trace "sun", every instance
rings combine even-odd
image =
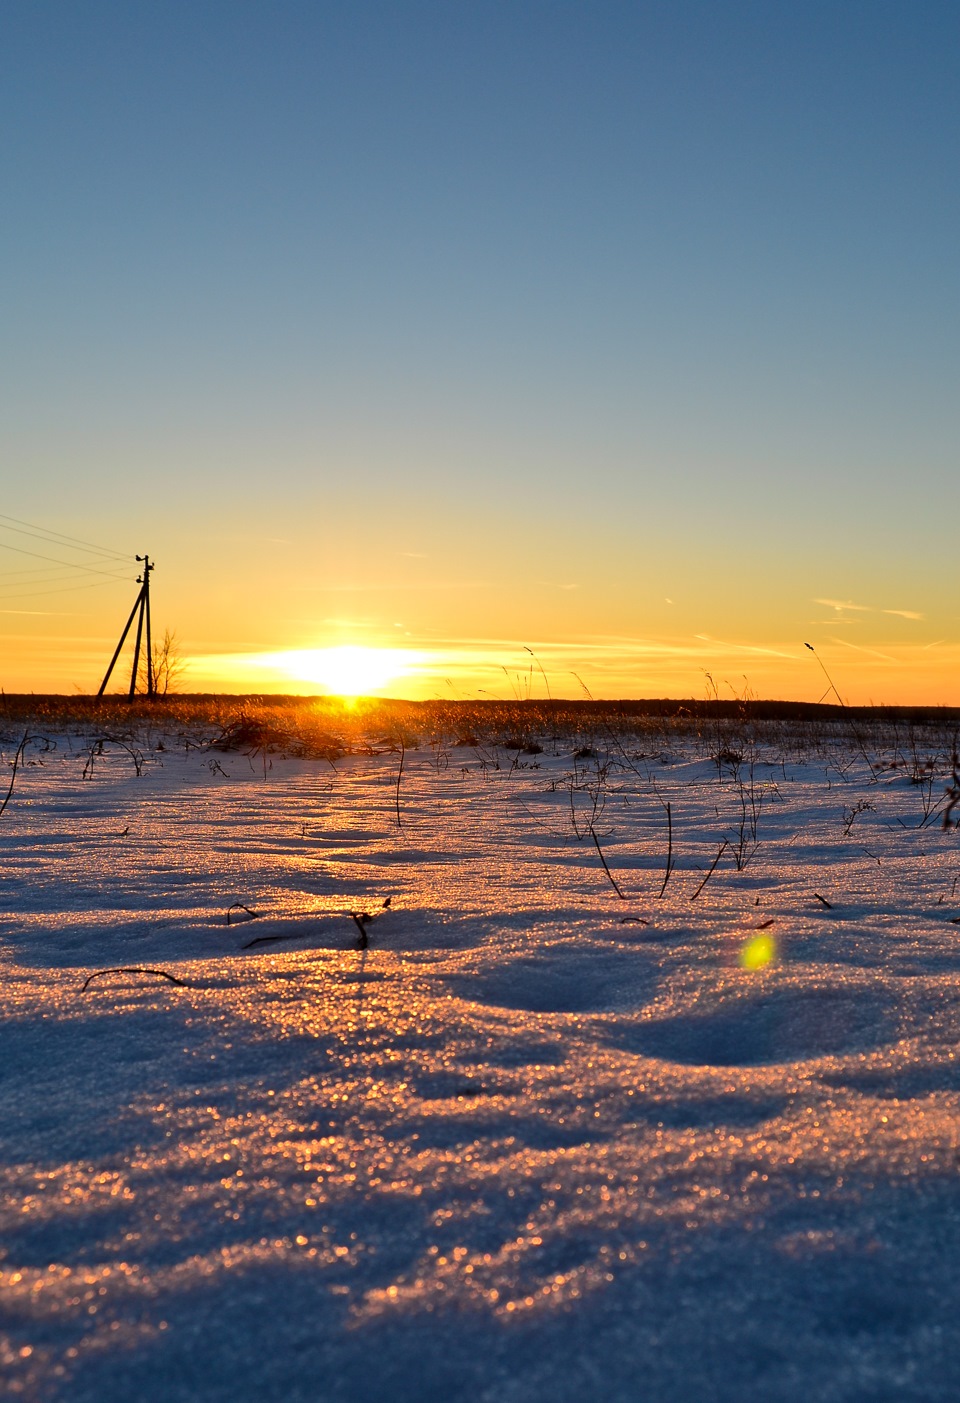
[[[408,650],[344,645],[321,649],[299,650],[273,655],[272,662],[289,676],[318,685],[331,694],[347,697],[370,695],[410,673],[417,657]]]

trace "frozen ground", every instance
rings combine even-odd
[[[960,841],[929,813],[944,787],[911,783],[909,768],[797,742],[718,769],[693,738],[644,757],[639,744],[573,760],[569,744],[534,755],[468,749],[407,751],[399,791],[397,753],[312,761],[167,748],[148,751],[138,776],[130,752],[113,745],[89,767],[90,743],[58,736],[56,750],[30,746],[0,826],[2,1366],[11,1394],[38,1400],[459,1400],[493,1403],[691,1399],[889,1403],[960,1396],[960,886]],[[111,966],[149,966],[183,982],[145,973],[88,975]],[[661,897],[667,849],[669,802],[675,865]],[[725,837],[729,846],[693,901]]]

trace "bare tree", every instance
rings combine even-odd
[[[163,696],[176,691],[176,684],[185,667],[185,663],[180,653],[175,631],[165,629],[162,640],[153,643],[153,678],[155,695]],[[140,685],[146,690],[146,666],[144,661],[141,665]]]

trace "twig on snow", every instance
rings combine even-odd
[[[257,918],[259,913],[250,908],[240,901],[236,901],[227,909],[226,916],[226,922],[228,926],[234,921],[242,921],[245,919],[253,919]],[[247,913],[245,917],[239,913]],[[236,912],[236,916],[231,915]]]
[[[660,891],[657,899],[662,899],[671,875],[673,867],[673,830],[671,804],[667,800],[664,804],[667,819],[668,835],[668,846],[665,873]]]
[[[591,823],[590,828],[590,835],[596,848],[605,872],[618,896],[622,900],[627,900],[627,898],[616,881],[608,865],[602,850],[593,825]]]
[[[369,943],[367,926],[391,906],[392,896],[388,896],[383,902],[379,911],[372,913],[364,911],[358,913],[350,912],[351,917],[358,929],[359,933],[357,948],[361,950],[367,950]]]
[[[691,897],[691,902],[696,900],[707,883],[710,879],[719,863],[724,852],[729,845],[728,840],[724,839],[719,846],[717,855],[703,879]]]
[[[400,758],[396,782],[395,804],[396,812],[396,820],[398,828],[402,827],[402,823],[400,805],[400,786],[403,773],[405,756],[405,745],[402,736],[399,737],[400,747]]]
[[[942,825],[944,830],[950,829],[954,809],[960,804],[960,758],[955,747],[951,758],[952,772],[952,781],[947,785],[945,793],[947,803],[943,813]]]
[[[359,934],[357,945],[358,950],[367,950],[369,943],[368,933],[366,929],[366,924],[369,918],[365,912],[360,915],[351,912],[351,917],[358,928]]]
[[[7,792],[0,806],[0,816],[4,812],[11,798],[18,770],[23,757],[25,748],[30,739],[29,732],[25,732],[15,754],[11,777]]]
[[[146,974],[156,976],[166,980],[180,987],[188,987],[184,981],[163,970],[145,967],[113,967],[96,971],[89,975],[82,986],[81,993],[85,992],[92,981],[102,976],[115,973]]]

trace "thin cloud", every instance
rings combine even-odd
[[[880,612],[913,621],[923,620],[924,614],[915,611],[895,609],[882,609],[878,611],[871,606],[864,606],[851,601],[843,601],[826,598],[816,598],[813,602],[832,608],[840,616],[847,611],[852,611],[861,613],[872,612]],[[839,617],[835,622],[840,622]]]
[[[709,635],[698,634],[694,636],[699,640],[718,646],[731,649],[735,653],[744,653],[779,657],[794,660],[794,655],[775,649],[740,643],[732,643],[728,641],[716,639]]]
[[[832,638],[831,641],[856,651],[858,651],[891,663],[895,665],[902,665],[901,660],[879,651],[850,643],[849,641],[838,638]]]
[[[302,583],[292,587],[301,592],[324,593],[374,593],[388,589],[392,592],[403,590],[411,592],[422,591],[440,591],[483,589],[490,588],[490,583],[486,581],[441,580],[422,582],[390,582],[389,587],[382,582],[332,584],[326,583],[316,584]]]
[[[871,606],[865,606],[857,604],[851,601],[840,601],[828,598],[815,598],[813,602],[832,608],[838,612],[849,610],[860,612],[872,612]]]

